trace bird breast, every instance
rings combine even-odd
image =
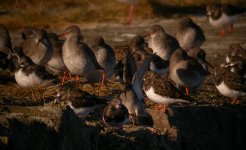
[[[238,20],[239,20],[240,16],[240,15],[227,16],[225,13],[222,13],[221,17],[217,19],[216,20],[211,18],[212,17],[209,17],[209,21],[211,25],[215,27],[220,28],[224,26],[228,26],[228,25],[232,24]]]
[[[216,87],[221,94],[228,97],[235,98],[243,96],[245,96],[246,94],[245,92],[237,91],[229,88],[224,82],[223,80],[219,85],[216,85]]]
[[[15,73],[15,79],[19,86],[20,85],[22,87],[29,87],[43,83],[43,80],[38,77],[35,72],[31,73],[32,74],[26,75],[22,70],[21,68],[20,70]]]

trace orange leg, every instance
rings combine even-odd
[[[187,88],[185,88],[186,92],[186,95],[189,95],[189,89]]]
[[[164,104],[163,109],[164,113],[166,113],[166,104]]]
[[[77,85],[79,85],[79,80],[80,80],[78,75],[76,75],[75,78],[76,82],[77,80]]]
[[[70,71],[68,74],[69,76],[70,81],[72,78]]]
[[[239,104],[240,102],[241,101],[236,98],[234,98],[233,100],[232,98],[231,104]]]
[[[102,88],[104,88],[104,81],[105,83],[106,73],[104,71],[101,76],[102,76],[101,85]]]
[[[135,10],[135,5],[133,4],[131,5],[130,5],[128,18],[126,24],[130,25],[132,23],[133,17]]]
[[[225,36],[225,31],[224,26],[219,33],[220,36],[223,37]]]
[[[61,86],[62,84],[63,86],[66,79],[66,72],[64,72],[63,75]]]

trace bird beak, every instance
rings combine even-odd
[[[37,47],[39,44],[42,40],[43,39],[39,39],[37,43]]]
[[[145,38],[151,36],[151,32],[149,32],[144,35],[142,36]]]
[[[57,36],[60,37],[65,37],[67,34],[67,32],[64,32],[59,35]]]

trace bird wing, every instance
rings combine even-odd
[[[100,69],[103,70],[103,69],[98,62],[95,55],[91,49],[84,43],[80,43],[79,46],[80,48],[85,50],[85,54],[86,53],[89,58],[90,56],[91,61],[92,61],[96,68],[96,69]]]
[[[135,73],[133,77],[132,82],[133,88],[139,100],[145,99],[144,98],[142,91],[143,82],[142,80],[145,72],[146,72],[150,65],[150,62],[153,61],[156,56],[157,55],[153,54],[149,56],[149,58],[148,56],[144,62],[138,69]]]

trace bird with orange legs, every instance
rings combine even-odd
[[[219,35],[223,37],[227,34],[225,33],[228,32],[229,33],[234,31],[233,24],[239,21],[240,17],[245,11],[245,10],[238,8],[234,6],[229,5],[211,4],[213,5],[209,5],[206,7],[208,19],[210,24],[215,27],[217,28],[221,28]]]
[[[104,86],[104,82],[106,75],[105,71],[104,70],[99,64],[94,54],[90,48],[88,47],[86,43],[80,41],[83,37],[82,35],[79,27],[74,25],[70,25],[72,26],[68,26],[65,30],[60,36],[64,36],[66,37],[65,41],[63,45],[62,53],[64,62],[69,71],[72,75],[76,75],[75,79],[78,81],[79,80],[79,76],[81,76],[91,82],[97,82],[102,81],[102,87]],[[63,77],[63,81],[64,83],[65,76]]]

